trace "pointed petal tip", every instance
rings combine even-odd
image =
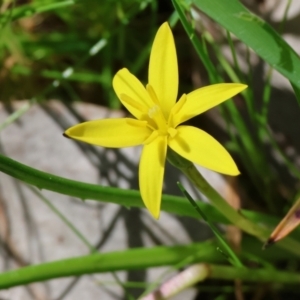
[[[170,27],[169,23],[167,21],[163,23],[162,23],[160,27],[158,28],[165,28],[171,30]]]
[[[241,91],[249,87],[247,86],[249,85],[244,84],[240,84],[241,86]]]
[[[240,172],[237,168],[236,171],[235,170],[232,174],[232,176],[238,176],[242,174]]]
[[[160,210],[156,211],[150,211],[149,209],[149,212],[154,219],[158,220],[160,216]]]
[[[230,176],[237,176],[241,174],[239,170],[235,164],[233,160],[231,162],[231,166],[227,166],[227,168],[222,170],[213,170],[215,171],[222,174]],[[235,165],[232,165],[233,164]]]
[[[116,79],[117,76],[121,74],[120,73],[128,72],[130,71],[126,68],[121,68],[123,69],[118,70],[115,74],[112,81],[114,83]]]
[[[241,92],[247,88],[248,88],[248,85],[247,85],[243,83],[228,83],[225,85],[228,85],[229,89],[231,85],[231,87],[235,87],[236,89],[236,94],[240,93]]]
[[[68,133],[64,132],[62,135],[66,138],[71,139],[71,137],[66,134]]]
[[[230,157],[230,161],[226,169],[228,170],[225,170],[223,174],[225,174],[231,176],[239,176],[241,173],[238,168],[235,162],[230,154],[228,153]],[[220,173],[222,173],[221,171]]]

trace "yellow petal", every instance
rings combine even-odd
[[[231,175],[238,175],[239,171],[235,163],[230,155],[224,147],[217,141],[211,136],[205,132],[197,128],[190,126],[178,126],[177,129],[177,135],[169,140],[168,145],[176,152],[185,158],[195,163],[204,167],[220,173]]]
[[[195,116],[202,113],[215,106],[229,99],[245,89],[248,85],[233,83],[223,83],[219,84],[216,84],[200,88],[188,94],[186,100],[182,98],[178,101],[174,107],[174,110],[178,110],[175,108],[182,105],[182,106],[173,117],[173,122],[174,126],[186,121]],[[181,101],[186,101],[183,105],[182,104]]]
[[[168,23],[163,23],[160,27],[156,35],[153,43],[150,57],[149,68],[149,83],[153,88],[159,101],[166,119],[168,119],[169,114],[171,109],[175,103],[177,98],[178,88],[178,70],[176,50],[172,33]]]
[[[141,196],[146,207],[154,218],[158,219],[159,218],[161,202],[162,190],[167,146],[167,141],[165,136],[159,136],[153,141],[149,144],[145,145],[143,148],[139,166],[139,184],[140,188]]]
[[[134,119],[123,118],[119,119],[107,119],[90,121],[78,124],[66,130],[65,133],[66,136],[76,140],[82,141],[87,143],[104,147],[108,147],[115,148],[135,146],[141,144],[148,138],[152,131],[147,127],[147,123],[144,121],[139,121]]]
[[[139,119],[146,113],[147,114],[148,109],[154,105],[148,93],[142,83],[132,74],[125,68],[123,68],[117,72],[113,79],[113,87],[118,97],[122,103],[128,110],[132,115]]]

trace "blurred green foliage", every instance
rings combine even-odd
[[[59,88],[53,89],[46,97],[57,97],[65,101],[72,100],[80,100],[99,103],[114,108],[119,107],[119,103],[114,94],[111,87],[112,77],[117,70],[123,67],[129,67],[132,72],[139,73],[147,61],[152,39],[156,29],[156,18],[159,7],[157,1],[139,0],[122,0],[100,1],[95,0],[75,1],[71,0],[63,1],[35,0],[37,1],[6,1],[1,4],[2,15],[0,21],[0,60],[2,64],[0,78],[2,87],[0,97],[1,101],[8,101],[12,99],[27,99],[39,94],[54,80],[59,80]],[[161,1],[160,6],[164,11],[164,1]]]

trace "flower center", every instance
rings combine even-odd
[[[169,126],[165,118],[159,105],[153,105],[148,111],[148,117],[149,117],[148,121],[148,125],[153,131],[152,133],[144,143],[145,144],[149,144],[159,136],[163,136],[161,135],[168,136],[169,138],[173,138],[177,133],[177,129],[170,127]]]
[[[158,130],[160,134],[167,134],[168,125],[163,114],[159,105],[153,105],[148,111],[148,115],[150,119],[149,125],[155,130]]]
[[[177,134],[177,130],[174,128],[169,126],[169,124],[165,117],[161,108],[160,103],[155,92],[153,88],[149,83],[146,87],[146,88],[150,96],[153,101],[153,106],[151,106],[148,110],[147,114],[148,118],[147,119],[148,125],[153,131],[149,138],[143,143],[147,144],[151,143],[156,137],[161,136],[166,136],[172,138]]]

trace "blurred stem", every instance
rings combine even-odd
[[[262,152],[258,150],[256,146],[256,141],[252,137],[240,113],[235,105],[233,101],[226,101],[223,105],[228,111],[230,115],[232,122],[235,126],[239,133],[239,137],[247,155],[249,161],[246,165],[250,168],[254,168],[256,174],[260,174],[264,178],[269,178],[269,169]],[[206,69],[209,77],[209,79],[212,84],[216,83],[223,82],[223,78],[219,74],[216,68],[199,39],[194,29],[189,22],[186,16],[187,7],[185,6],[184,1],[176,0],[172,0],[173,5],[175,8],[179,16],[183,26],[201,61]],[[240,155],[245,155],[241,151]]]
[[[233,60],[235,69],[237,70],[238,76],[242,81],[243,78],[242,73],[240,67],[238,63],[237,57],[235,49],[231,36],[230,32],[227,30],[226,29],[226,34],[229,46],[230,46],[230,48]]]
[[[228,203],[206,180],[199,172],[194,165],[194,164],[180,156],[169,148],[168,151],[168,159],[173,165],[181,170],[197,188],[200,192],[204,194],[211,202],[228,220],[232,224],[238,227],[244,231],[261,239],[266,239],[269,235],[270,231],[260,227],[250,221],[246,219],[237,211],[231,206]]]
[[[206,180],[199,172],[193,164],[170,149],[168,149],[168,159],[173,165],[181,170],[197,188],[197,189],[207,197],[214,206],[217,209],[227,218],[229,222],[242,230],[247,233],[254,236],[263,241],[267,240],[271,232],[270,230],[247,219],[238,211],[235,210]],[[285,243],[280,244],[281,248],[287,249],[300,256],[300,250],[293,248],[300,246],[299,243],[290,239],[288,241],[286,238]]]
[[[260,138],[263,139],[266,133],[265,129],[268,119],[268,109],[271,97],[271,80],[273,72],[273,68],[269,67],[266,77],[266,82],[264,86],[263,95],[263,102],[261,111],[260,115],[257,115],[257,119],[258,123],[262,126],[259,126],[259,130]],[[292,2],[291,0],[287,0],[284,12],[280,25],[278,32],[281,34],[283,33],[284,27],[286,23],[288,11]]]
[[[156,299],[155,295],[159,294],[161,299],[168,299],[178,294],[182,291],[198,283],[210,278],[214,279],[233,280],[239,279],[250,282],[269,282],[274,284],[278,283],[285,284],[298,284],[300,279],[300,275],[296,273],[283,272],[267,269],[258,269],[236,268],[228,266],[214,265],[200,263],[189,267],[163,284],[158,290],[140,299],[141,300],[151,300]]]
[[[34,282],[69,276],[76,276],[86,274],[102,273],[111,271],[132,270],[138,270],[150,267],[169,265],[175,264],[190,255],[194,255],[195,261],[213,261],[217,262],[222,261],[215,256],[215,245],[205,242],[184,246],[179,246],[167,247],[163,246],[152,248],[137,248],[121,252],[99,253],[80,257],[72,258],[30,266],[10,271],[0,274],[0,289],[4,289],[15,286],[22,285]],[[204,264],[193,265],[193,270],[197,272],[183,284],[184,288],[190,283],[195,283],[194,279],[197,278],[203,280],[209,278],[222,279],[226,280],[239,279],[255,282],[271,282],[289,284],[298,284],[300,280],[300,274],[289,272],[282,272],[268,268],[260,269],[238,268],[227,266]],[[205,276],[200,276],[205,273]]]
[[[238,279],[255,282],[266,282],[290,284],[295,283],[293,284],[299,283],[300,278],[300,274],[296,273],[282,272],[271,269],[258,269],[236,268],[228,266],[208,265],[209,273],[209,278],[223,279],[227,280]]]
[[[103,253],[96,253],[84,256],[60,260],[26,267],[15,270],[8,271],[4,273],[0,273],[0,289],[4,289],[15,286],[22,285],[34,282],[70,276],[75,276],[98,273],[104,273],[113,271],[130,270],[139,270],[151,267],[166,266],[174,265],[183,260],[188,256],[193,256],[194,262],[198,261],[213,262],[217,263],[223,261],[223,257],[216,255],[215,246],[212,242],[202,242],[204,243],[193,244],[182,246],[171,246],[173,247],[162,246],[151,248],[138,248],[115,252]]]
[[[288,12],[292,2],[292,0],[288,0],[286,4],[286,5],[283,16],[282,20],[280,24],[280,26],[278,31],[281,35],[283,33],[284,27],[286,23],[287,17]]]
[[[237,149],[237,153],[243,153],[244,155],[239,156],[244,166],[248,166],[248,162],[251,161],[251,154],[249,157],[249,152],[245,146],[245,144],[240,142],[240,139],[238,139],[231,122],[230,123],[230,118],[223,107],[221,105],[219,108],[222,116],[227,124],[227,131],[229,134],[231,139],[234,143]],[[240,80],[228,61],[225,59],[210,33],[204,29],[202,35],[205,39],[210,45],[213,49],[216,56],[221,66],[225,72],[232,82],[236,82],[237,84]],[[263,199],[264,199],[264,190],[263,185],[259,178],[255,169],[250,166],[247,170],[250,177],[258,192],[260,192]],[[247,103],[253,101],[252,93],[250,89],[247,89],[241,92]],[[257,153],[262,153],[261,151]]]
[[[198,213],[201,218],[206,222],[218,240],[223,249],[222,248],[222,252],[224,249],[226,252],[226,256],[228,256],[228,259],[231,264],[236,267],[244,267],[242,263],[234,251],[233,251],[215,225],[211,222],[210,221],[202,211],[198,204],[191,196],[182,185],[179,181],[177,184],[178,184],[179,188],[194,208]]]
[[[195,32],[186,19],[184,9],[186,9],[186,7],[182,7],[182,3],[181,2],[176,0],[172,0],[172,2],[179,16],[183,26],[186,32],[198,55],[205,67],[207,71],[209,78],[210,82],[215,83],[219,82],[220,80],[220,76],[218,75],[212,62],[207,56],[207,52],[206,54],[203,46],[197,37]]]
[[[291,162],[290,161],[286,154],[281,150],[277,142],[274,138],[271,132],[271,130],[268,126],[265,128],[265,132],[267,135],[268,139],[272,146],[278,153],[281,157],[291,173],[296,177],[299,179],[300,179],[300,172],[296,166]]]

